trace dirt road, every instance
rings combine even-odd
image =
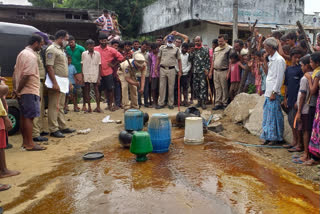
[[[66,116],[71,127],[78,129],[92,128],[91,132],[86,135],[70,135],[65,139],[50,139],[47,152],[26,152],[19,149],[21,142],[21,135],[10,137],[10,142],[14,145],[13,149],[6,151],[8,164],[11,169],[20,170],[22,175],[5,179],[0,179],[1,183],[8,183],[13,186],[10,190],[0,193],[1,206],[9,213],[137,213],[256,213],[260,211],[264,213],[318,213],[320,200],[319,193],[319,186],[296,176],[294,169],[289,168],[290,172],[275,164],[256,151],[237,145],[232,141],[211,132],[205,136],[205,144],[197,146],[186,146],[183,142],[184,130],[174,128],[172,144],[168,153],[162,154],[150,154],[147,163],[136,163],[132,154],[127,150],[120,147],[117,139],[117,135],[124,125],[102,124],[101,120],[108,114],[88,114],[70,112]],[[102,151],[106,157],[98,161],[88,162],[82,161],[82,155],[89,151]],[[112,119],[123,119],[123,110],[111,114]],[[177,113],[176,109],[172,111],[163,108],[162,112],[168,112],[172,115]],[[148,108],[149,115],[158,111]],[[229,134],[235,127],[228,127]]]

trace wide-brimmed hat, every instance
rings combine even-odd
[[[140,67],[140,68],[145,66],[146,65],[145,61],[145,57],[140,53],[136,53],[134,56],[134,62],[136,66]]]

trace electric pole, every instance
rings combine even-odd
[[[238,39],[238,0],[233,0],[233,32],[232,45],[234,45],[234,40]]]

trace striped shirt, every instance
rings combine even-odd
[[[110,16],[106,17],[104,15],[100,16],[99,18],[97,18],[95,22],[100,24],[104,24],[103,25],[102,31],[107,31],[111,32],[109,31],[113,30],[113,25],[112,20]]]

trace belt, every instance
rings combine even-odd
[[[214,70],[221,71],[225,71],[229,69],[227,68],[225,69],[216,69]]]
[[[160,67],[165,69],[170,70],[175,68],[175,66],[171,66],[165,67],[167,66],[160,65]]]

